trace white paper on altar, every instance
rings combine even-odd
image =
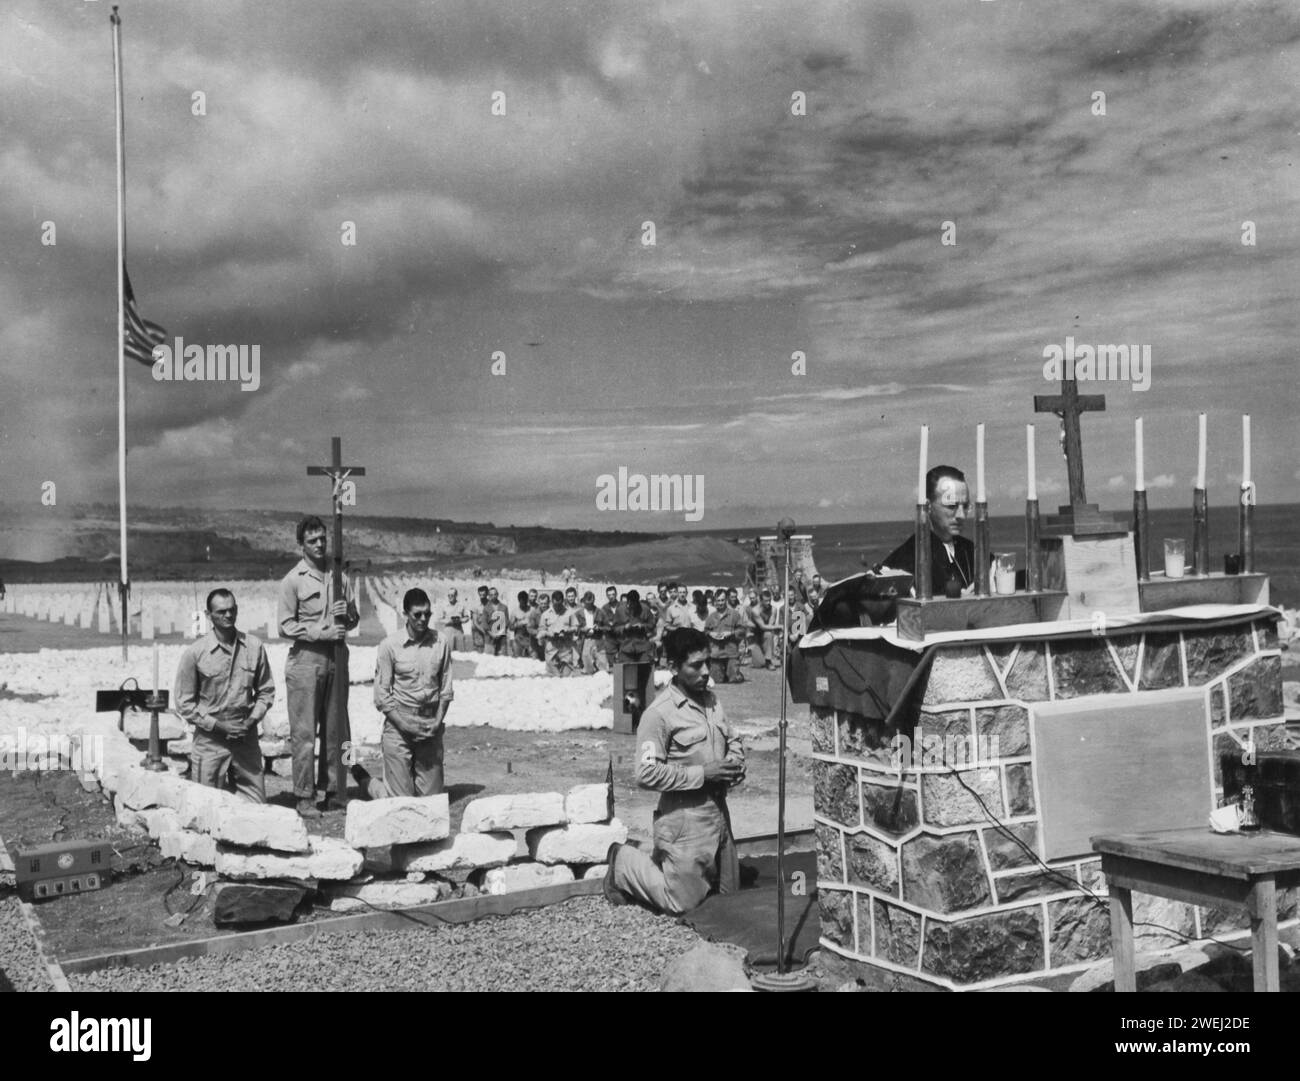
[[[883,640],[897,646],[919,652],[935,644],[978,642],[982,641],[1037,638],[1083,632],[1095,633],[1095,621],[1091,617],[1069,620],[1044,621],[966,630],[929,632],[922,641],[900,637],[894,625],[816,630],[805,635],[796,646],[800,649],[820,648],[838,640]],[[1103,635],[1111,635],[1115,630],[1159,622],[1202,622],[1252,616],[1274,615],[1283,616],[1282,609],[1273,606],[1257,604],[1230,605],[1222,604],[1201,604],[1146,613],[1106,616]]]

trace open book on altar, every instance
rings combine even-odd
[[[810,629],[828,629],[886,624],[894,620],[897,598],[908,596],[913,580],[912,574],[882,566],[872,570],[850,576],[829,585],[815,611]]]

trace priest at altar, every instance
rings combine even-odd
[[[930,562],[933,597],[952,597],[973,593],[975,580],[975,555],[973,542],[960,534],[970,511],[969,494],[965,476],[959,469],[941,464],[926,472],[927,517],[929,522]],[[915,538],[910,536],[882,561],[886,567],[915,574]]]

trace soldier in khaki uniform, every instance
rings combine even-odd
[[[178,666],[173,693],[177,713],[195,728],[191,757],[195,781],[204,786],[224,788],[228,774],[232,774],[238,794],[255,803],[265,803],[263,764],[257,729],[274,700],[274,682],[263,645],[255,636],[236,631],[237,605],[232,592],[217,588],[208,595],[206,604],[213,630],[186,648]]]
[[[292,640],[285,673],[293,768],[293,787],[300,816],[317,817],[316,785],[323,789],[335,806],[345,804],[347,793],[330,793],[329,787],[338,773],[338,747],[351,737],[346,706],[338,717],[333,695],[333,680],[340,679],[348,683],[346,633],[361,621],[348,579],[344,579],[345,598],[334,598],[332,576],[326,568],[327,529],[319,517],[308,516],[299,523],[296,534],[304,556],[281,582],[278,609],[281,636]],[[335,643],[344,642],[342,672],[335,671]],[[313,772],[314,744],[319,735],[322,749],[317,769]]]
[[[739,887],[739,865],[725,797],[727,789],[741,782],[745,775],[744,752],[740,737],[731,730],[721,706],[708,688],[709,640],[703,633],[692,628],[672,630],[665,638],[665,650],[674,680],[643,714],[637,729],[639,786],[662,792],[653,825],[654,855],[629,846],[613,845],[609,851],[604,893],[614,905],[637,900],[666,913],[679,914],[696,907],[712,889],[729,894]]]

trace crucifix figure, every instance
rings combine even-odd
[[[331,439],[332,461],[329,466],[309,466],[306,473],[311,476],[329,476],[333,482],[333,597],[338,599],[346,596],[343,583],[342,528],[342,510],[345,492],[349,490],[349,477],[365,476],[365,468],[357,466],[347,467],[342,465],[341,438],[336,436]],[[342,747],[338,747],[336,756],[337,770],[335,781],[335,790],[341,803],[346,801],[348,767]],[[334,679],[332,687],[336,716],[342,718],[346,716],[348,688],[347,681],[341,677]],[[335,672],[341,673],[345,671],[346,643],[341,637],[335,644]],[[345,622],[344,617],[335,616],[336,624]],[[340,725],[340,740],[344,728]]]
[[[1062,392],[1058,395],[1034,395],[1034,412],[1051,412],[1062,419],[1064,433],[1070,508],[1081,508],[1087,505],[1084,480],[1080,423],[1080,413],[1087,411],[1105,411],[1105,400],[1103,395],[1079,395],[1076,379],[1062,379]]]

